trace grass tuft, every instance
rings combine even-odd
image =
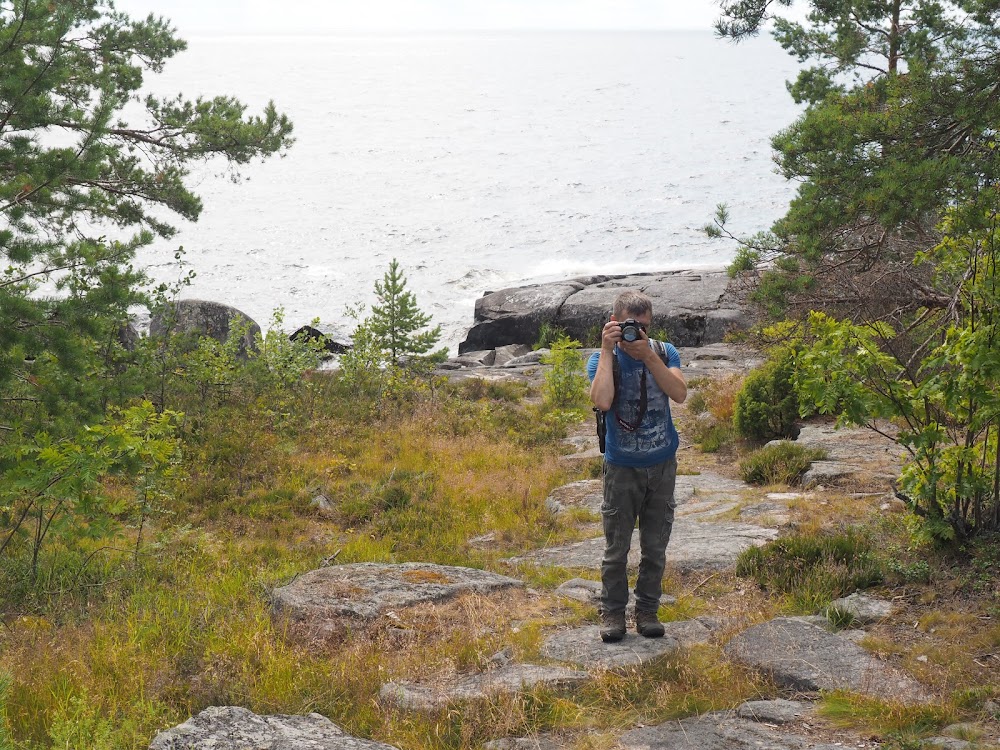
[[[752,452],[739,462],[739,472],[742,479],[751,484],[760,486],[778,484],[794,485],[799,483],[813,461],[825,458],[825,453],[818,449],[810,449],[788,441],[778,441]]]
[[[883,578],[882,571],[869,541],[853,530],[834,535],[820,534],[793,535],[769,543],[761,547],[752,547],[744,551],[737,560],[736,575],[743,577],[752,577],[765,591],[786,595],[791,609],[799,613],[814,613],[835,599],[858,590],[868,588],[881,582]]]

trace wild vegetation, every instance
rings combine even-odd
[[[420,718],[387,710],[375,699],[382,682],[482,667],[500,647],[536,659],[542,628],[593,620],[593,609],[548,596],[567,570],[514,570],[539,593],[515,593],[500,605],[478,596],[404,613],[414,641],[400,644],[388,627],[332,648],[299,642],[269,612],[267,592],[306,570],[333,563],[415,560],[509,570],[500,559],[527,549],[577,539],[578,528],[543,509],[552,487],[600,471],[560,461],[560,438],[577,427],[585,397],[578,347],[551,331],[542,387],[474,379],[455,384],[431,376],[426,359],[437,340],[395,260],[376,290],[380,302],[360,324],[337,374],[317,370],[318,350],[283,336],[280,309],[266,332],[246,347],[247,326],[236,325],[227,340],[128,337],[130,305],[166,306],[174,289],[151,289],[133,262],[137,248],[173,233],[161,209],[195,219],[202,205],[184,182],[191,164],[217,157],[229,169],[289,147],[292,124],[272,106],[251,117],[237,100],[138,100],[142,80],[185,46],[164,20],[132,21],[103,0],[0,2],[0,258],[0,750],[145,748],[153,734],[211,705],[232,703],[263,713],[321,712],[352,733],[411,749],[470,749],[496,737],[556,729],[584,748],[606,747],[616,731],[780,694],[774,684],[726,659],[717,643],[690,649],[641,671],[606,675],[570,697],[537,691]],[[898,748],[954,719],[988,719],[1000,695],[995,666],[1000,645],[1000,590],[996,587],[997,436],[994,347],[994,176],[991,6],[976,2],[940,6],[894,2],[885,17],[878,4],[816,5],[812,29],[782,22],[775,28],[790,50],[823,61],[792,89],[808,107],[802,120],[776,141],[789,175],[807,178],[773,245],[758,237],[747,245],[744,268],[776,256],[757,276],[759,300],[847,286],[876,290],[875,315],[813,316],[808,327],[794,328],[795,378],[782,361],[744,387],[739,377],[693,384],[690,407],[677,410],[683,431],[704,447],[683,455],[681,472],[730,471],[743,458],[782,490],[799,474],[775,471],[788,456],[750,453],[757,442],[786,429],[788,404],[795,401],[849,420],[892,419],[913,458],[901,490],[922,517],[881,511],[859,486],[792,503],[792,533],[741,560],[740,574],[668,580],[678,602],[661,610],[664,620],[710,613],[738,627],[778,614],[814,611],[849,589],[876,585],[906,604],[910,622],[884,624],[868,635],[866,647],[914,673],[940,697],[933,705],[910,708],[838,694],[821,698],[828,721],[876,733]],[[742,2],[728,5],[734,36],[755,31],[770,3]],[[887,64],[853,89],[840,81],[879,53]],[[123,121],[129,105],[142,104],[142,121]],[[903,282],[917,291],[900,304]]]

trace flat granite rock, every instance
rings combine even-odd
[[[507,737],[489,741],[483,744],[484,750],[560,750],[575,747],[575,742],[562,738],[557,739],[547,735],[536,735],[524,737]]]
[[[860,625],[867,625],[872,624],[891,616],[895,609],[892,602],[860,593],[855,593],[846,597],[840,598],[830,603],[830,607],[850,613],[854,618],[856,623]]]
[[[320,568],[301,575],[287,585],[275,589],[272,595],[272,607],[275,614],[287,616],[296,621],[322,622],[341,619],[372,620],[392,609],[408,607],[419,603],[445,600],[464,593],[486,594],[524,585],[521,581],[483,570],[421,563],[387,564],[358,563]]]
[[[742,551],[752,546],[760,546],[778,537],[778,530],[734,522],[701,522],[678,518],[675,522],[666,553],[666,565],[683,572],[723,570],[735,564],[736,559]],[[574,568],[599,569],[604,553],[605,540],[603,536],[575,543],[536,550],[523,555],[507,559],[508,564],[526,563]],[[633,535],[627,564],[634,569],[639,563],[639,532],[635,531]]]
[[[573,482],[556,488],[550,494],[545,502],[546,509],[555,514],[561,513],[570,508],[584,509],[599,515],[603,499],[603,482],[599,479],[592,479]]]
[[[618,747],[622,750],[843,750],[843,745],[834,745],[814,741],[807,737],[787,732],[778,728],[739,718],[730,712],[716,712],[705,715],[634,730],[625,733],[619,738]]]
[[[621,642],[604,644],[599,635],[599,626],[591,625],[555,633],[548,637],[542,645],[541,654],[546,658],[579,666],[588,669],[615,669],[638,666],[676,652],[680,648],[678,643],[673,637],[646,638],[629,631]]]
[[[790,618],[777,618],[768,622],[754,626],[732,638],[724,649],[733,658],[770,674],[779,685],[802,691],[836,690],[841,689],[886,699],[920,703],[929,701],[931,697],[921,685],[908,675],[877,659],[855,643],[810,623]]]
[[[391,682],[383,685],[380,691],[380,698],[383,702],[405,710],[423,712],[436,712],[456,702],[478,700],[499,695],[511,695],[541,687],[556,690],[570,689],[590,679],[590,675],[584,672],[563,667],[526,664],[510,664],[494,670],[431,685],[402,682]]]
[[[398,750],[392,746],[351,736],[321,714],[260,716],[244,708],[231,706],[212,706],[182,724],[157,734],[149,746],[149,750],[270,750]]]
[[[749,701],[742,704],[736,709],[736,714],[741,718],[759,722],[775,724],[786,724],[801,720],[808,715],[814,713],[814,705],[802,702],[780,699],[771,700]]]

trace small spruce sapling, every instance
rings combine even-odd
[[[367,331],[375,345],[382,351],[390,364],[398,364],[400,357],[426,355],[441,338],[441,325],[425,330],[431,320],[431,316],[421,311],[413,293],[406,289],[407,280],[397,260],[393,258],[381,281],[376,281],[374,290],[379,303],[372,306],[372,314],[366,321]],[[431,353],[428,358],[433,361],[442,361],[447,355],[447,348]]]

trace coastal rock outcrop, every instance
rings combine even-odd
[[[167,304],[164,310],[159,311],[151,316],[149,334],[153,337],[160,337],[170,334],[185,334],[195,336],[206,336],[223,343],[227,340],[233,327],[237,325],[246,325],[246,330],[241,339],[239,347],[239,355],[245,357],[249,351],[255,351],[257,337],[261,335],[261,329],[258,324],[240,310],[218,302],[192,299],[185,299]]]
[[[654,312],[653,326],[668,331],[670,341],[676,346],[699,346],[721,341],[728,329],[746,327],[746,319],[735,298],[730,292],[728,275],[721,269],[612,276],[589,276],[564,281],[510,288],[488,293],[475,302],[475,323],[459,347],[459,354],[496,348],[510,344],[532,344],[537,341],[541,327],[546,323],[563,329],[572,337],[589,346],[608,316],[614,300],[622,290],[631,289],[642,291],[652,299]]]

